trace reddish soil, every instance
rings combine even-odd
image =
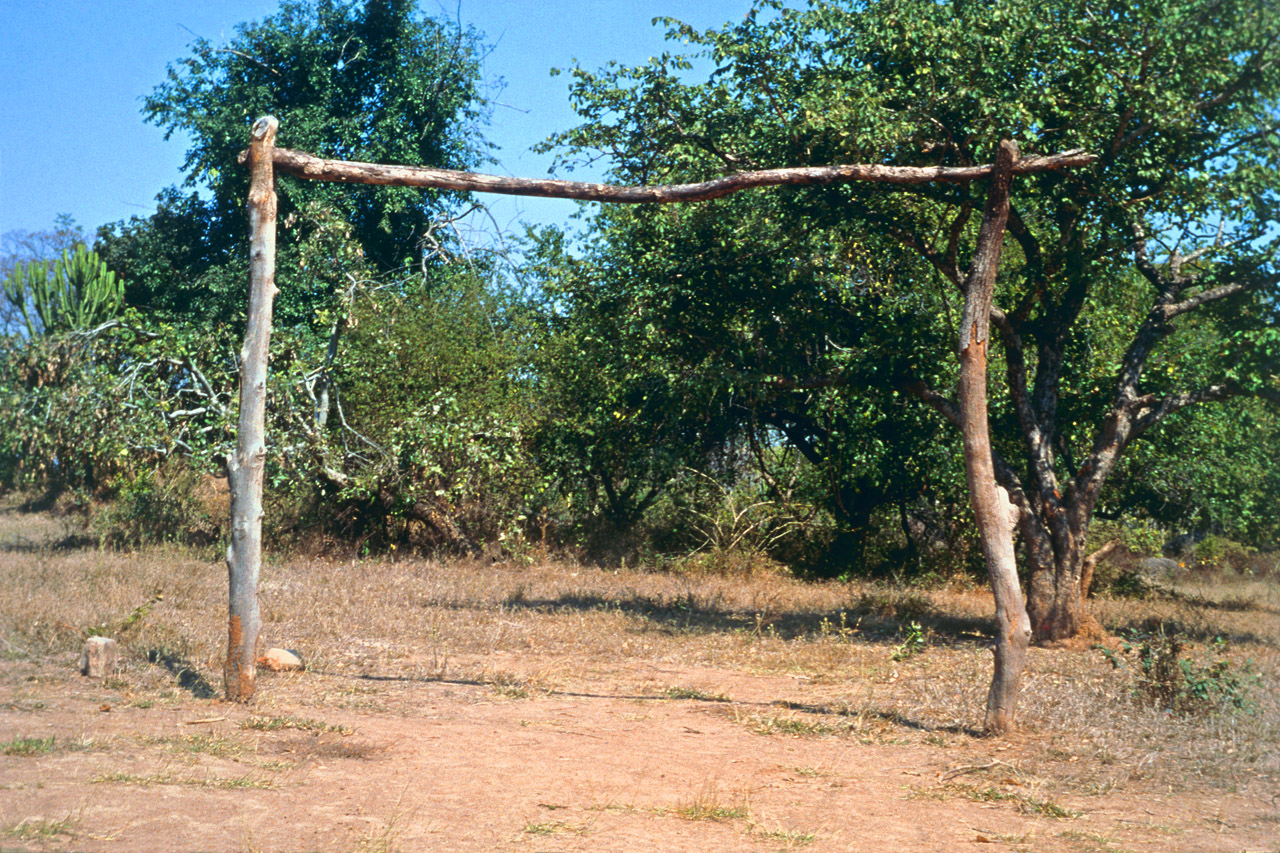
[[[868,738],[759,734],[747,723],[753,714],[826,701],[822,687],[799,678],[661,665],[580,674],[571,687],[548,692],[491,684],[316,674],[262,675],[256,705],[245,707],[180,693],[152,704],[120,686],[80,679],[71,660],[57,667],[10,661],[0,664],[0,741],[55,737],[49,753],[0,756],[0,818],[8,835],[2,849],[129,850],[693,850],[929,851],[974,849],[1223,851],[1276,849],[1276,807],[1255,797],[1182,793],[1057,798],[1047,809],[1070,810],[1070,817],[1039,813],[1033,782],[1023,796],[981,802],[988,780],[1017,791],[1019,743],[959,739],[949,747],[894,742],[892,726]],[[329,728],[265,730],[242,727],[255,716]],[[672,684],[699,698],[669,698]]]
[[[310,672],[259,675],[256,700],[246,707],[217,700],[226,635],[226,571],[214,558],[162,548],[131,554],[91,548],[67,521],[0,507],[0,850],[90,851],[481,851],[956,851],[1280,851],[1280,709],[1278,705],[1280,598],[1274,587],[1240,580],[1221,604],[1201,602],[1212,588],[1167,601],[1096,601],[1108,628],[1159,618],[1203,636],[1229,635],[1238,653],[1255,658],[1261,683],[1253,711],[1182,718],[1134,701],[1130,683],[1098,654],[1032,649],[1021,709],[1022,733],[1006,739],[983,739],[967,728],[979,720],[991,660],[982,634],[992,603],[983,592],[802,584],[772,573],[740,577],[604,571],[551,564],[503,567],[412,561],[273,560],[264,579],[265,642],[302,648]],[[123,669],[104,681],[82,678],[76,670],[82,636],[104,629],[121,639]],[[893,631],[918,619],[926,626],[926,647],[903,662],[904,635]]]

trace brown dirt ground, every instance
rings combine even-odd
[[[618,652],[575,643],[594,622],[579,621],[535,643],[517,639],[563,613],[511,606],[537,591],[529,571],[495,570],[486,585],[524,578],[496,610],[436,591],[432,607],[462,612],[460,624],[435,622],[433,637],[456,632],[446,651],[385,630],[310,652],[311,672],[259,676],[258,697],[247,707],[206,696],[221,687],[214,654],[192,645],[190,661],[145,651],[127,637],[124,669],[102,682],[77,673],[78,642],[17,622],[0,624],[0,742],[9,754],[0,754],[0,850],[385,851],[393,850],[668,851],[810,850],[815,851],[1280,851],[1276,743],[1254,744],[1244,776],[1217,776],[1203,784],[1177,777],[1199,763],[1161,775],[1142,772],[1168,750],[1154,743],[1104,755],[1079,748],[1070,726],[1032,715],[1031,729],[1005,740],[980,739],[963,723],[942,723],[893,699],[901,682],[952,677],[928,667],[968,668],[952,718],[975,722],[990,654],[979,645],[938,648],[901,664],[883,663],[892,643],[850,642],[823,651],[835,674],[825,676],[810,665],[770,665],[793,644],[813,638],[712,637],[731,653],[679,652],[698,638],[648,629],[633,621],[615,629]],[[0,584],[56,575],[61,558],[11,535],[0,547]],[[1069,652],[1033,649],[1031,681],[1057,684]],[[92,552],[73,568],[83,584],[135,558]],[[213,589],[226,580],[218,563],[179,557]],[[266,640],[286,644],[295,636],[287,616],[268,614]],[[139,588],[161,576],[142,565]],[[483,644],[467,644],[466,631],[486,634]],[[53,737],[28,751],[21,744]]]

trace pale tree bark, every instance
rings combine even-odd
[[[991,733],[1003,733],[1013,728],[1015,707],[1031,631],[1018,579],[1013,534],[1016,513],[1005,492],[997,485],[990,443],[987,400],[987,361],[990,319],[995,277],[1007,223],[1013,167],[1018,155],[1016,144],[1006,140],[1000,144],[989,188],[975,256],[965,285],[965,303],[960,330],[959,412],[969,493],[995,601],[997,624],[994,673],[987,700],[984,728]]]
[[[429,188],[618,203],[671,203],[710,200],[748,189],[771,186],[804,186],[856,182],[914,185],[937,182],[966,183],[992,175],[993,164],[959,167],[913,167],[864,164],[785,168],[738,173],[701,183],[647,186],[620,186],[585,182],[507,177],[438,169],[323,159],[291,149],[276,149],[273,154],[276,171],[302,179],[406,187]],[[1027,174],[1079,166],[1093,162],[1096,157],[1081,150],[1072,150],[1053,155],[1028,157],[1014,165],[1014,174]],[[247,152],[240,154],[242,163],[247,160]]]
[[[227,463],[231,503],[231,538],[226,557],[229,575],[229,627],[227,656],[224,670],[226,699],[245,703],[254,696],[257,643],[261,625],[257,592],[261,563],[262,504],[265,455],[265,414],[267,367],[274,298],[277,292],[274,280],[277,202],[272,155],[278,122],[269,116],[254,123],[250,151],[251,181],[248,203],[251,236],[249,298],[246,335],[240,358],[240,405],[236,453]]]

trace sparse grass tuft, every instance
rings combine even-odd
[[[743,819],[749,817],[749,810],[744,806],[725,806],[695,802],[675,809],[674,814],[686,820],[695,821],[707,820],[721,822]]]
[[[833,775],[830,771],[818,768],[803,766],[793,768],[793,771],[799,776],[806,778],[823,778]]]
[[[750,831],[751,836],[759,839],[783,845],[783,849],[794,849],[805,846],[813,842],[816,837],[816,833],[790,829],[782,829],[766,830],[753,826]]]
[[[721,703],[727,703],[732,702],[732,698],[724,694],[712,694],[698,688],[674,686],[666,689],[663,694],[669,699],[676,700],[690,700]]]
[[[248,777],[237,777],[223,778],[215,777],[197,778],[181,777],[166,773],[143,775],[120,772],[113,772],[92,777],[89,781],[95,784],[126,784],[142,786],[165,785],[221,789],[225,790],[254,789],[270,790],[276,787],[273,781]]]
[[[173,752],[192,754],[203,754],[218,758],[236,759],[249,751],[245,744],[233,738],[215,735],[189,735],[172,737],[144,737],[139,740],[145,745],[157,745]]]
[[[19,736],[0,745],[0,754],[11,756],[35,756],[53,752],[56,745],[56,738],[52,736],[46,738],[32,737],[23,737]]]
[[[26,818],[3,828],[3,836],[22,841],[51,841],[59,837],[75,838],[82,818],[77,812],[72,812],[62,819]]]
[[[992,803],[1008,802],[1014,804],[1021,812],[1056,819],[1067,819],[1078,817],[1080,813],[1066,808],[1050,801],[1044,800],[1019,792],[1009,791],[993,785],[983,787],[952,783],[946,783],[938,788],[924,791],[917,791],[918,795],[939,799],[946,799],[953,795],[962,797],[975,802]]]
[[[323,721],[310,718],[302,718],[290,716],[254,716],[248,718],[240,723],[240,729],[264,731],[299,730],[304,731],[337,733],[346,736],[354,734],[354,729],[344,725],[329,724]]]
[[[515,700],[521,700],[528,699],[530,695],[529,687],[524,680],[510,673],[503,672],[492,676],[486,679],[496,694],[504,698]]]
[[[752,714],[737,718],[738,722],[746,726],[749,730],[762,735],[786,735],[796,737],[828,737],[842,733],[841,729],[820,721],[802,719],[792,716],[761,714]]]
[[[546,822],[528,822],[522,830],[523,835],[548,836],[564,832],[579,834],[585,832],[585,826],[564,821],[550,821]]]

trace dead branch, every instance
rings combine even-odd
[[[548,179],[515,178],[449,170],[322,159],[296,150],[276,148],[272,156],[277,171],[300,179],[480,192],[620,203],[662,203],[710,200],[751,188],[787,185],[820,185],[861,181],[896,184],[919,184],[933,182],[965,183],[991,176],[993,164],[964,167],[923,167],[868,165],[782,168],[738,173],[701,183],[647,186],[627,186]],[[1032,156],[1020,159],[1013,166],[1015,176],[1089,164],[1098,158],[1078,149],[1049,156]],[[247,152],[241,152],[241,162],[247,162]]]

